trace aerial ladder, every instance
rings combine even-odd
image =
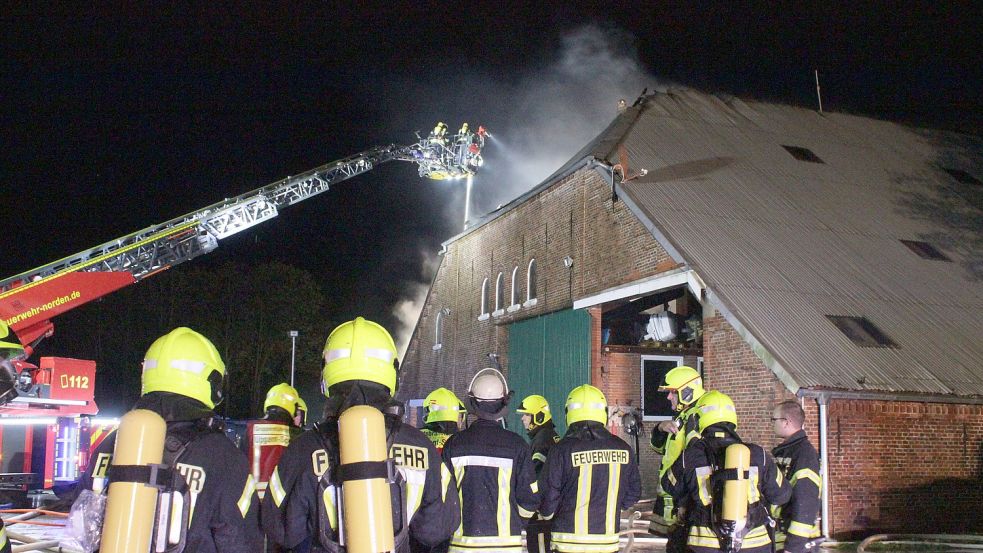
[[[41,340],[52,335],[54,317],[217,248],[219,241],[277,216],[280,210],[329,190],[331,186],[371,170],[389,161],[405,161],[417,164],[420,177],[439,180],[471,177],[482,164],[481,152],[488,134],[482,126],[472,132],[465,123],[457,134],[447,135],[447,126],[440,122],[429,135],[408,146],[394,144],[379,146],[211,205],[196,211],[124,236],[79,253],[13,276],[0,281],[0,327],[7,326],[19,340],[23,350],[0,351],[0,406],[0,414],[21,413],[37,414],[39,408],[86,414],[95,409],[92,399],[95,366],[72,364],[76,360],[60,358],[42,358],[40,368],[28,362]],[[80,388],[89,390],[79,395]]]

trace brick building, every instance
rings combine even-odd
[[[917,129],[872,119],[713,96],[683,89],[651,94],[624,112],[594,141],[543,183],[448,241],[404,361],[401,399],[419,399],[439,385],[463,394],[476,370],[500,361],[518,398],[533,392],[547,396],[560,420],[566,392],[585,381],[602,388],[612,406],[611,427],[620,432],[620,413],[641,409],[647,426],[640,454],[646,497],[653,496],[658,460],[646,444],[651,424],[670,415],[666,398],[655,390],[667,370],[682,363],[702,370],[706,385],[729,394],[737,404],[743,438],[774,447],[770,416],[776,402],[798,397],[807,411],[807,431],[821,451],[826,485],[824,532],[839,539],[881,530],[983,532],[983,295],[983,141],[967,136]]]

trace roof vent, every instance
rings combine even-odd
[[[787,150],[790,154],[798,160],[815,163],[823,163],[825,162],[821,159],[809,149],[803,147],[786,145],[782,145],[783,148]]]
[[[944,172],[945,171],[956,180],[963,184],[978,185],[976,186],[983,185],[983,182],[964,170],[948,168],[943,167]]]
[[[950,261],[952,260],[930,243],[921,241],[902,240],[899,241],[901,242],[912,251],[921,257],[925,259],[944,261]]]
[[[865,347],[897,348],[900,347],[889,338],[875,325],[870,321],[864,317],[827,315],[826,317],[841,331],[858,346]]]

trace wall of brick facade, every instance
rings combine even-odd
[[[906,533],[962,533],[983,532],[983,406],[892,401],[833,400],[828,407],[829,429],[828,437],[830,493],[832,504],[831,529],[836,536],[855,537],[878,531],[902,531]]]
[[[677,265],[623,203],[611,201],[610,185],[596,171],[582,168],[490,222],[455,240],[447,246],[404,359],[399,399],[421,398],[437,386],[451,387],[456,393],[463,394],[474,372],[490,364],[486,354],[496,352],[507,369],[507,324],[571,307],[575,299],[667,270]],[[494,281],[500,272],[505,276],[503,314],[479,321],[482,280],[489,278],[489,311],[494,310]],[[526,305],[528,265],[535,258],[537,271],[536,305]],[[434,351],[436,315],[442,309],[447,309],[441,347]],[[510,275],[517,266],[520,308],[508,311],[513,288]],[[562,261],[568,256],[574,260],[569,269]]]

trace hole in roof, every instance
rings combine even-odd
[[[945,261],[952,261],[948,257],[933,245],[927,242],[921,241],[903,240],[902,238],[901,242],[912,251],[921,257],[925,259]]]

